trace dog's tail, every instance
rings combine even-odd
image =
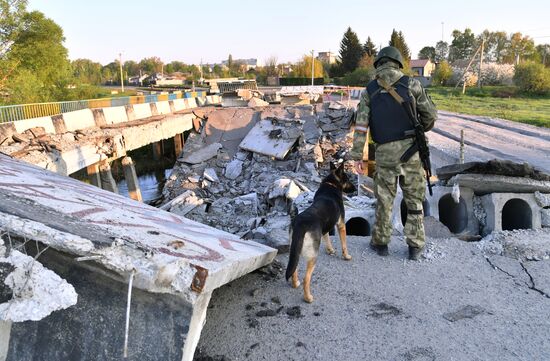
[[[291,229],[290,233],[291,241],[289,259],[287,267],[285,276],[287,281],[296,270],[298,265],[299,257],[302,250],[305,233],[305,227],[296,227],[298,228],[295,233],[291,224]]]

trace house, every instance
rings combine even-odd
[[[262,66],[261,62],[258,59],[254,58],[251,58],[247,59],[235,59],[233,60],[233,64],[241,64],[247,69],[244,71],[249,71],[250,69],[254,69]],[[222,66],[228,66],[228,61],[224,59],[221,63]]]
[[[435,69],[435,64],[428,59],[415,59],[410,61],[410,67],[414,75],[417,76],[424,77],[429,79]]]
[[[320,61],[324,63],[331,64],[337,63],[336,62],[336,54],[332,53],[334,52],[327,51],[329,52],[319,52],[317,58]]]

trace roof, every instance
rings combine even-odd
[[[428,59],[415,59],[410,61],[410,66],[411,68],[420,67],[425,67],[426,65],[430,60]]]

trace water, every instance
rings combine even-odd
[[[171,174],[172,168],[161,170],[153,172],[145,173],[138,176],[138,181],[142,197],[144,203],[149,203],[156,200],[161,196],[163,187],[166,180]],[[127,183],[124,178],[116,182],[119,192],[119,194],[128,197],[128,192]]]

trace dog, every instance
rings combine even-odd
[[[321,239],[325,240],[326,252],[331,255],[335,253],[328,233],[337,225],[340,240],[342,247],[342,254],[345,261],[353,258],[348,254],[346,238],[345,213],[343,199],[343,193],[351,193],[356,191],[356,187],[350,181],[344,170],[344,163],[337,167],[331,162],[330,174],[322,180],[320,187],[315,193],[313,203],[299,215],[295,207],[291,212],[290,238],[291,242],[289,259],[286,271],[286,281],[292,276],[292,287],[297,289],[300,285],[297,268],[300,255],[306,259],[307,264],[305,276],[303,280],[304,300],[309,303],[313,302],[313,297],[310,290],[310,284],[311,278],[319,251]]]

